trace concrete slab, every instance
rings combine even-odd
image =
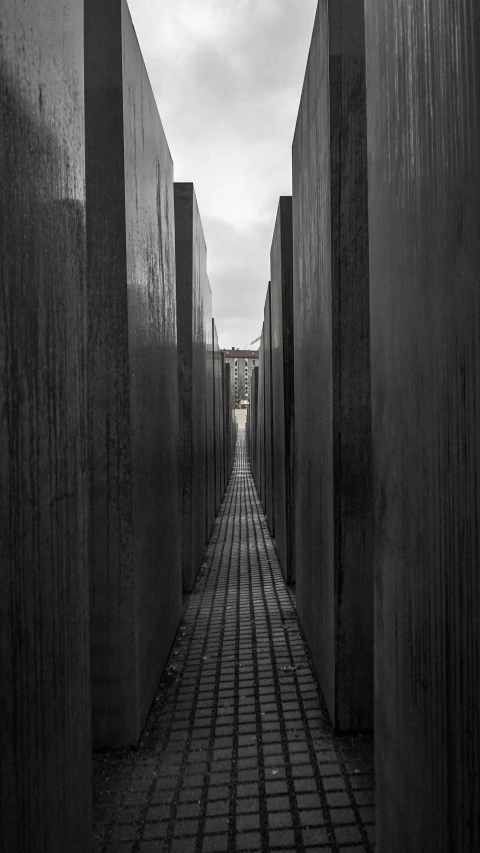
[[[478,5],[428,0],[413,9],[405,0],[381,2],[369,2],[366,29],[370,188],[369,192],[375,524],[376,700],[375,704],[378,810],[378,849],[396,853],[476,851],[480,850],[480,700],[479,538],[480,428],[480,236],[479,168],[480,114],[480,23]]]
[[[225,383],[226,371],[226,363],[224,353],[220,351],[220,365],[222,400],[222,408],[221,412],[223,440],[222,465],[222,491],[224,494],[227,483],[228,457],[229,435],[227,425],[227,408],[229,404],[230,394],[230,389],[226,387]]]
[[[71,0],[41,2],[3,0],[0,13],[0,168],[2,185],[0,323],[0,579],[0,718],[0,850],[36,853],[65,850],[82,853],[91,849],[91,747],[88,618],[88,485],[86,479],[86,397],[85,166],[83,86],[83,5]]]
[[[259,432],[258,420],[259,416],[258,409],[259,379],[259,368],[257,365],[252,372],[251,386],[252,390],[251,412],[252,418],[252,423],[251,432],[252,430],[251,444],[249,451],[250,464],[252,468],[252,472],[255,484],[258,492],[258,475],[259,461],[258,457],[259,449],[259,442],[258,438]]]
[[[234,393],[232,386],[231,373],[231,365],[225,361],[224,367],[225,371],[224,376],[224,395],[225,417],[225,430],[226,442],[228,442],[226,457],[227,461],[226,478],[227,487],[231,477],[234,463],[236,445],[236,437],[237,429],[235,420]]]
[[[136,746],[155,693],[181,616],[180,518],[177,459],[178,437],[178,407],[173,165],[126,2],[85,0],[85,47],[88,293],[89,460],[91,467],[91,618],[93,735],[96,748]]]
[[[232,438],[231,421],[232,409],[231,378],[231,370],[230,365],[225,359],[222,353],[223,371],[223,408],[224,426],[225,446],[224,450],[225,464],[225,489],[229,481],[232,468]]]
[[[295,528],[298,610],[335,729],[342,732],[368,730],[373,725],[373,608],[371,492],[371,438],[365,72],[363,29],[363,0],[331,0],[318,5],[293,146],[294,316],[295,356]]]
[[[275,546],[285,580],[290,584],[294,579],[294,504],[293,497],[294,453],[294,362],[293,319],[293,262],[292,197],[282,197],[279,203],[271,251],[271,348],[272,382],[273,466],[274,475],[273,490],[273,501],[275,524]]]
[[[218,344],[218,337],[214,319],[212,321],[213,359],[213,395],[214,417],[214,439],[215,489],[215,512],[218,513],[224,492],[223,483],[224,472],[223,471],[224,462],[223,451],[224,446],[223,423],[223,388],[222,365],[221,355]]]
[[[205,519],[206,527],[205,536],[208,543],[216,519],[215,498],[215,444],[214,421],[214,371],[213,348],[212,303],[212,293],[209,281],[205,280],[204,313],[207,346],[206,351],[206,422],[207,426],[206,447],[207,458],[206,469],[206,476],[207,484],[206,488],[207,500],[207,506]]]
[[[265,359],[264,336],[264,323],[262,323],[262,331],[259,350],[259,375],[258,398],[258,482],[257,486],[261,503],[265,508],[265,391]]]
[[[265,421],[265,487],[264,508],[271,535],[275,535],[274,493],[275,483],[273,439],[273,401],[272,368],[271,325],[271,286],[269,282],[265,301],[263,333],[264,359],[264,399]]]
[[[203,560],[205,547],[206,484],[207,449],[206,444],[206,374],[207,344],[205,332],[204,299],[206,284],[206,246],[193,183],[175,183],[175,236],[178,360],[180,461],[179,465],[182,521],[182,578],[184,591],[191,592]]]

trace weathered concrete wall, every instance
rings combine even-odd
[[[182,574],[184,591],[191,591],[203,560],[205,547],[206,481],[206,345],[204,311],[204,298],[206,283],[206,246],[193,183],[176,183],[175,188],[175,241],[178,355],[180,462],[180,480],[182,523]]]
[[[273,453],[273,504],[275,523],[275,546],[285,580],[289,583],[294,580],[294,527],[293,472],[294,420],[293,281],[292,208],[292,197],[282,197],[279,203],[271,251],[271,338]]]
[[[0,577],[0,703],[1,709],[0,850],[40,853],[62,850],[83,853],[91,849],[90,687],[89,678],[87,518],[88,490],[86,479],[86,369],[85,194],[83,78],[83,6],[71,0],[62,3],[4,0],[0,13],[0,171],[1,175],[0,328]]]
[[[215,504],[215,443],[214,420],[214,368],[213,345],[212,300],[212,294],[209,282],[205,280],[204,311],[207,344],[206,353],[206,418],[207,430],[206,441],[207,449],[206,478],[207,484],[206,488],[207,504],[205,520],[206,526],[205,542],[208,543],[214,524],[216,515]]]
[[[265,359],[264,336],[264,324],[262,324],[262,332],[259,350],[259,374],[258,397],[258,480],[257,486],[259,497],[263,507],[265,506],[265,407],[264,393],[265,383]]]
[[[226,424],[226,407],[229,401],[229,389],[225,389],[225,384],[226,366],[224,353],[220,351],[220,366],[221,388],[221,393],[222,407],[221,412],[223,441],[222,464],[222,491],[225,492],[227,481],[228,459],[229,436]]]
[[[236,437],[234,401],[233,397],[231,379],[231,368],[223,356],[223,384],[224,390],[223,394],[224,416],[224,427],[225,447],[224,451],[225,463],[225,490],[229,483],[232,471],[235,451]]]
[[[273,466],[273,407],[272,384],[272,361],[271,338],[271,287],[270,282],[267,289],[264,312],[263,339],[264,363],[264,401],[265,423],[264,429],[265,433],[265,485],[264,508],[271,535],[275,536],[274,491],[275,474]]]
[[[217,332],[214,319],[212,322],[213,358],[213,394],[214,416],[214,454],[215,476],[214,480],[215,486],[215,512],[218,513],[224,492],[223,483],[224,472],[223,471],[224,462],[223,449],[224,444],[223,425],[223,383],[221,354],[219,350]]]
[[[179,622],[181,603],[180,533],[177,458],[178,422],[173,165],[126,3],[103,0],[85,0],[85,29],[88,297],[88,357],[91,487],[91,620],[93,731],[95,746],[114,748],[137,744]]]
[[[257,365],[252,372],[252,395],[253,417],[253,424],[252,429],[253,435],[252,458],[252,463],[255,483],[258,492],[259,456],[259,369]]]
[[[255,485],[257,485],[257,472],[258,422],[258,376],[259,368],[255,367],[252,372],[251,383],[251,397],[248,415],[249,419],[249,444],[248,449],[249,457],[249,461]]]
[[[295,354],[295,531],[298,610],[333,723],[339,731],[370,729],[373,722],[373,612],[371,506],[371,445],[366,126],[363,0],[321,1],[317,11],[293,147],[294,318]]]
[[[231,412],[232,408],[231,391],[231,385],[230,364],[226,362],[224,354],[222,352],[223,388],[223,410],[224,436],[225,440],[224,445],[225,470],[224,485],[225,489],[230,478],[231,470],[232,437],[231,426]]]
[[[370,197],[370,237],[375,530],[376,694],[375,702],[378,848],[393,853],[422,851],[474,853],[480,849],[480,665],[479,494],[480,472],[480,235],[480,75],[480,20],[478,4],[428,0],[412,9],[406,1],[369,2],[366,27]]]

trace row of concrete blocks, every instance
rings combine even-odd
[[[2,200],[0,326],[0,411],[1,603],[0,850],[84,853],[91,849],[91,749],[136,746],[151,705],[181,617],[182,589],[192,589],[232,466],[236,434],[229,373],[219,352],[206,269],[205,244],[192,184],[174,185],[172,161],[126,3],[107,0],[4,0],[0,14]]]
[[[293,200],[281,199],[273,242],[259,365],[254,377],[248,431],[251,466],[286,579],[296,580],[298,612],[334,727],[340,733],[375,730],[377,848],[384,853],[473,853],[480,849],[480,575],[479,571],[480,393],[480,156],[480,16],[472,5],[449,0],[412,5],[406,0],[368,0],[337,0],[323,0],[318,6],[293,144]]]

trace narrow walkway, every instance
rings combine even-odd
[[[185,608],[181,628],[139,749],[95,757],[95,853],[208,853],[232,851],[322,851],[373,851],[373,782],[371,742],[365,738],[336,738],[332,735],[299,626],[291,593],[285,586],[247,462],[244,433],[240,429],[234,470],[206,556],[205,565]]]

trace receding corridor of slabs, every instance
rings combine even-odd
[[[212,853],[216,851],[370,851],[374,850],[373,764],[371,739],[333,737],[296,616],[294,597],[285,585],[248,466],[244,432],[240,428],[234,469],[214,530],[198,582],[186,602],[179,634],[138,750],[95,756],[95,853]]]

